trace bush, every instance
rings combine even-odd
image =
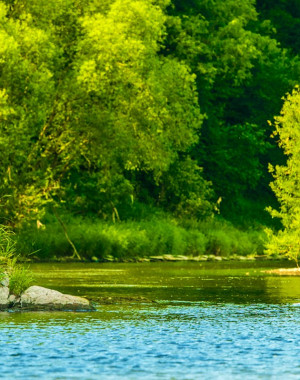
[[[166,215],[163,218],[161,215],[139,221],[126,221],[115,223],[110,223],[100,220],[76,217],[68,218],[64,220],[70,238],[83,258],[91,259],[96,257],[100,260],[124,260],[150,256],[158,256],[167,254],[176,255],[196,256],[207,254],[226,256],[235,255],[251,255],[263,253],[263,246],[265,238],[264,232],[259,230],[252,230],[244,231],[236,228],[228,222],[216,219],[211,219],[204,222],[199,222],[195,220],[175,220]],[[39,258],[45,260],[50,260],[56,257],[72,256],[72,249],[65,237],[60,225],[55,220],[51,220],[44,230],[33,228],[21,231],[18,236],[18,249],[25,251],[36,251],[35,255]]]
[[[249,255],[259,255],[263,254],[265,241],[266,241],[266,235],[263,229],[251,229],[245,230],[237,228],[230,223],[224,220],[215,218],[217,219],[212,219],[205,222],[199,222],[194,220],[184,221],[183,226],[188,229],[195,229],[202,232],[205,236],[207,240],[206,249],[206,253],[210,254],[223,256],[240,255],[244,256]]]
[[[17,296],[18,296],[24,292],[33,282],[33,277],[31,272],[27,268],[22,265],[17,264],[10,268],[9,268],[8,272],[9,280],[9,288],[11,293]]]
[[[287,156],[285,165],[277,165],[274,167],[270,165],[270,170],[275,180],[271,183],[271,187],[279,202],[280,206],[278,210],[270,208],[268,209],[272,217],[278,218],[281,222],[283,229],[274,234],[271,230],[268,230],[269,240],[266,246],[266,254],[272,255],[277,254],[286,256],[295,261],[297,267],[299,267],[300,247],[299,233],[300,223],[300,187],[299,183],[300,171],[300,127],[299,123],[300,113],[300,89],[298,85],[291,93],[287,95],[280,116],[275,117],[275,128],[274,135],[278,140],[278,145],[283,149],[283,153]]]
[[[33,278],[31,272],[27,268],[17,263],[20,257],[16,251],[16,245],[11,230],[0,225],[0,275],[1,279],[7,274],[9,278],[9,284],[10,292],[16,295],[20,295],[24,291],[32,284]]]
[[[15,247],[15,243],[13,239],[13,235],[11,231],[7,228],[3,226],[0,225],[0,266],[1,264],[0,270],[1,268],[5,269],[8,262],[15,256],[16,252]]]

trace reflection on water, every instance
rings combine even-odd
[[[264,274],[259,266],[250,268],[248,264],[236,264],[234,269],[230,270],[228,264],[168,263],[145,264],[68,264],[52,265],[46,264],[32,266],[39,284],[80,295],[121,297],[140,296],[155,299],[157,303],[138,302],[118,303],[107,305],[98,304],[98,311],[91,313],[0,313],[0,365],[1,379],[45,379],[49,380],[92,379],[215,379],[300,378],[299,356],[300,352],[299,341],[300,307],[293,305],[300,301],[300,277],[277,277]]]
[[[250,263],[233,262],[209,263],[182,262],[184,263],[142,263],[138,264],[128,263],[82,264],[73,263],[69,264],[35,264],[31,267],[35,272],[37,284],[73,294],[85,295],[89,297],[98,296],[137,296],[146,297],[154,300],[175,301],[207,301],[245,303],[283,303],[300,301],[300,277],[291,276],[287,277],[272,276],[263,272],[273,267],[292,265],[288,262],[279,263],[269,262],[262,263],[258,262]]]

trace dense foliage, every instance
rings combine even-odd
[[[103,216],[117,214],[119,204],[130,203],[140,196],[137,190],[142,180],[137,177],[147,175],[156,192],[150,195],[151,201],[156,202],[165,197],[161,193],[167,186],[166,193],[180,185],[175,183],[163,185],[168,178],[167,172],[177,166],[182,175],[191,177],[191,186],[184,189],[185,196],[180,193],[169,206],[176,210],[192,203],[195,214],[203,215],[210,212],[211,207],[206,198],[208,186],[201,176],[201,171],[189,157],[188,151],[198,140],[198,132],[203,118],[198,107],[195,78],[188,66],[176,59],[159,55],[166,31],[166,16],[163,9],[149,1],[116,1],[104,11],[95,5],[78,5],[76,1],[63,2],[57,6],[57,2],[47,2],[47,8],[41,1],[28,3],[17,2],[8,7],[1,3],[3,50],[1,78],[1,148],[6,154],[1,157],[1,189],[2,211],[13,224],[17,224],[31,217],[41,217],[45,209],[64,202],[66,207],[76,212],[88,212]]]
[[[196,81],[201,109],[206,115],[202,128],[200,141],[193,150],[193,155],[204,169],[205,178],[212,181],[218,197],[222,197],[221,212],[226,217],[240,222],[245,219],[263,220],[264,205],[271,201],[269,187],[268,162],[273,162],[280,158],[269,138],[272,131],[266,122],[281,109],[281,97],[297,83],[300,72],[299,57],[280,47],[273,32],[272,26],[269,21],[259,19],[253,0],[201,1],[196,0],[187,2],[175,2],[174,16],[170,22],[168,53],[184,60],[198,76]]]
[[[270,171],[273,173],[274,179],[271,185],[280,203],[280,211],[270,209],[271,215],[280,218],[284,229],[275,234],[270,233],[270,240],[267,246],[268,252],[286,255],[295,260],[297,264],[300,251],[300,166],[300,96],[299,87],[296,87],[292,93],[287,96],[282,110],[280,116],[275,118],[275,128],[274,137],[279,138],[279,144],[282,148],[288,157],[287,161],[285,165],[276,165],[276,167],[270,167]]]
[[[59,215],[70,215],[108,221],[139,221],[158,210],[182,223],[188,218],[203,222],[217,214],[239,226],[273,224],[264,209],[269,205],[276,207],[276,199],[269,186],[272,177],[268,171],[268,163],[284,165],[285,160],[282,151],[270,137],[273,128],[267,123],[282,108],[282,97],[298,83],[300,74],[298,39],[292,37],[298,30],[299,12],[293,13],[288,1],[248,0],[191,0],[183,2],[176,0],[17,0],[1,0],[0,5],[0,207],[0,223],[9,224],[16,228],[33,228],[33,222],[42,228],[54,214],[60,220],[68,240],[68,233]]]

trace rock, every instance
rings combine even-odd
[[[21,295],[20,304],[22,309],[39,310],[59,310],[88,311],[94,310],[90,303],[87,299],[81,297],[69,295],[64,294],[57,291],[38,286],[31,286]]]
[[[149,257],[151,261],[164,261],[164,257],[162,256],[151,256]]]
[[[8,300],[10,305],[14,305],[18,303],[19,303],[20,300],[21,299],[13,294],[10,294]]]
[[[215,256],[214,260],[217,261],[221,261],[224,259],[220,256]]]
[[[178,261],[177,257],[173,256],[175,255],[168,254],[167,254],[163,255],[164,262],[165,261]]]
[[[150,262],[150,259],[149,258],[141,257],[136,260],[139,262]]]
[[[9,303],[9,291],[8,287],[0,287],[0,309],[4,309],[4,308],[8,307]]]
[[[113,262],[114,261],[114,257],[111,255],[107,255],[103,257],[103,261],[106,262]]]
[[[8,287],[9,285],[9,278],[7,274],[3,273],[1,273],[0,276],[1,276],[0,278],[1,278],[0,282],[0,286]]]
[[[262,271],[264,273],[280,275],[295,276],[300,276],[300,268],[277,268],[279,269],[274,269],[270,270]]]

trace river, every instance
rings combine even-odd
[[[268,274],[263,271],[274,267],[292,265],[288,263],[264,262],[235,262],[206,263],[182,262],[178,263],[153,263],[31,264],[37,284],[72,294],[90,297],[95,301],[97,311],[88,313],[48,312],[0,313],[0,342],[1,346],[0,365],[1,379],[89,380],[124,379],[262,379],[300,379],[300,277],[287,276],[283,277]]]

